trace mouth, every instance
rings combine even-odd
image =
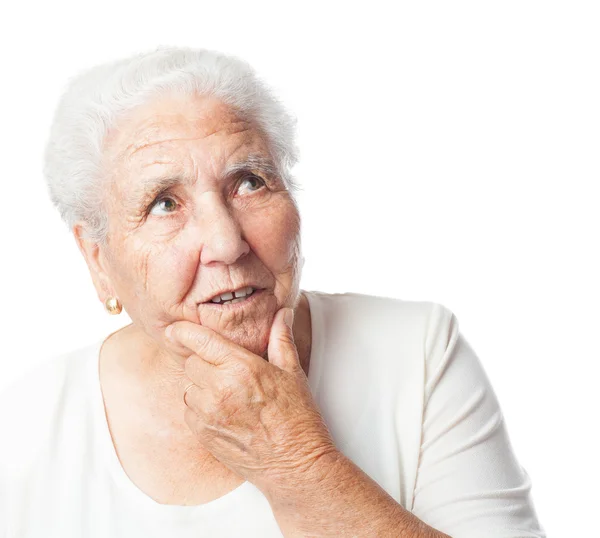
[[[199,304],[200,305],[222,310],[231,310],[235,309],[248,308],[252,306],[262,298],[266,290],[263,288],[251,288],[249,287],[241,290],[246,294],[243,296],[238,297],[233,293],[228,293],[217,296],[210,300]]]

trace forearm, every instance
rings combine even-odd
[[[372,479],[349,459],[339,452],[334,452],[322,456],[300,475],[288,478],[286,483],[272,489],[266,494],[278,524],[285,538],[327,537],[350,538],[451,538],[445,534],[428,526],[394,500]]]

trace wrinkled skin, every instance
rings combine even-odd
[[[297,207],[280,177],[260,171],[242,172],[227,178],[221,177],[227,165],[246,159],[249,154],[271,157],[262,133],[224,104],[210,97],[164,98],[131,110],[106,137],[104,166],[108,172],[105,201],[110,223],[107,244],[98,246],[80,236],[85,223],[77,223],[73,232],[89,267],[100,301],[116,295],[133,321],[121,339],[128,342],[117,364],[104,368],[117,377],[127,377],[140,403],[167,415],[170,428],[196,436],[216,456],[241,475],[258,479],[258,468],[273,470],[278,460],[285,469],[291,469],[290,454],[297,452],[305,463],[332,448],[332,441],[308,390],[305,367],[310,348],[310,329],[300,309],[300,217]],[[189,375],[191,348],[174,346],[165,338],[165,328],[175,321],[211,334],[223,349],[229,347],[230,365],[211,381],[212,390],[187,391],[194,407],[183,402],[184,389],[191,384],[209,386],[210,376],[204,379],[198,365],[193,380]],[[223,289],[236,289],[248,281],[266,289],[252,307],[228,310],[202,304]],[[279,333],[273,321],[284,306],[294,308],[299,322],[294,322],[294,332],[270,342]],[[185,181],[159,193],[144,191],[147,180],[160,176],[181,176]],[[214,426],[229,416],[241,433],[227,445],[226,425]],[[255,460],[236,465],[236,452],[256,454]],[[209,357],[196,356],[196,366]],[[297,450],[301,443],[315,450]]]
[[[117,295],[137,327],[161,343],[163,329],[173,320],[186,319],[212,328],[253,352],[262,354],[266,351],[269,330],[275,311],[282,306],[291,306],[297,298],[299,285],[300,219],[296,206],[280,178],[272,177],[268,189],[248,180],[238,185],[241,177],[235,177],[226,184],[218,179],[226,163],[244,159],[251,151],[270,157],[267,146],[259,132],[248,123],[240,120],[227,106],[199,96],[192,100],[163,100],[135,110],[108,137],[108,169],[113,172],[106,200],[110,216],[109,245],[101,254],[107,278],[103,278],[102,298],[112,292]],[[234,287],[246,281],[256,282],[269,291],[256,311],[227,314],[197,305],[223,288]],[[192,187],[177,187],[164,194],[180,205],[176,209],[172,202],[163,202],[152,208],[152,214],[144,215],[151,198],[144,201],[140,193],[144,180],[164,174],[181,175],[193,182]]]
[[[184,395],[186,406],[185,419],[189,427],[209,450],[231,469],[256,485],[268,496],[280,495],[299,482],[311,480],[310,476],[315,463],[324,456],[332,457],[337,454],[335,444],[312,396],[309,385],[300,364],[291,329],[283,321],[283,311],[279,311],[272,327],[269,342],[270,363],[209,329],[184,321],[174,323],[170,334],[175,349],[179,346],[187,347],[190,354],[185,364],[185,371],[191,381]]]

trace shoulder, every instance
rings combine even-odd
[[[419,301],[356,293],[327,293],[311,291],[307,293],[311,306],[311,318],[314,314],[313,326],[316,331],[318,345],[328,352],[327,363],[333,363],[331,357],[344,351],[344,363],[338,366],[346,368],[351,360],[355,359],[353,367],[361,369],[366,367],[390,379],[397,379],[405,387],[407,383],[423,386],[425,379],[440,363],[446,350],[455,343],[458,335],[458,322],[453,312],[443,304],[431,301]]]
[[[316,314],[329,331],[341,328],[371,335],[389,335],[406,343],[406,338],[426,347],[426,351],[430,354],[444,342],[457,327],[456,315],[445,305],[431,301],[419,301],[350,292],[342,293],[326,293],[318,291],[307,291],[311,305],[317,305]]]
[[[51,436],[57,423],[68,406],[68,398],[77,390],[84,391],[81,381],[84,371],[86,360],[97,344],[93,344],[56,355],[37,365],[15,380],[0,393],[0,428],[3,433],[3,441],[0,445],[0,473],[16,473],[34,461]]]

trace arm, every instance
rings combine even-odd
[[[411,511],[430,525],[443,530],[456,538],[495,538],[545,538],[546,534],[538,522],[531,495],[531,482],[528,474],[518,461],[513,451],[499,403],[482,365],[471,347],[459,331],[457,319],[454,314],[444,307],[436,304],[433,308],[426,345],[426,381],[422,438],[418,472]]]
[[[267,496],[277,522],[285,538],[331,537],[346,538],[452,538],[427,525],[400,505],[372,479],[339,451],[327,452],[311,462],[309,467],[299,466],[296,477],[288,476],[278,487],[271,490]]]

